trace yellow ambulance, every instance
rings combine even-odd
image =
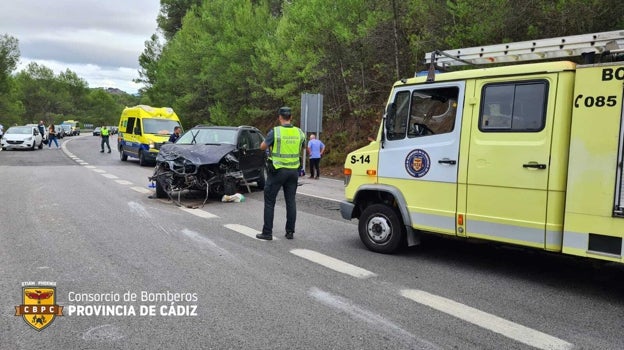
[[[121,161],[125,161],[130,157],[138,158],[140,166],[148,165],[155,163],[156,156],[161,145],[168,141],[170,136],[176,126],[181,126],[180,121],[173,109],[168,107],[153,107],[145,105],[139,105],[132,107],[126,107],[121,114],[118,126],[118,149]]]
[[[624,212],[624,186],[622,167],[624,163],[623,87],[624,79],[624,30],[429,53],[425,60],[431,67],[426,74],[396,82],[392,89],[376,140],[348,155],[345,161],[345,200],[341,204],[341,214],[346,220],[357,219],[360,238],[369,249],[383,253],[393,252],[403,245],[417,245],[421,233],[434,233],[456,237],[494,241],[608,261],[623,262]],[[439,73],[435,67],[447,69],[460,64],[509,63],[497,66]],[[559,59],[582,56],[583,65]],[[537,59],[553,59],[548,62],[525,63]]]

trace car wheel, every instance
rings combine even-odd
[[[42,140],[38,147],[40,149],[44,148],[43,147],[43,142]]]
[[[266,184],[267,175],[267,171],[266,167],[263,166],[260,170],[260,174],[258,179],[257,182],[257,187],[261,190],[263,190]]]
[[[119,148],[120,160],[123,161],[127,161],[127,156],[123,151],[123,149],[121,145]]]
[[[405,228],[400,217],[395,209],[385,204],[373,204],[366,208],[359,219],[358,228],[359,234],[362,241],[370,250],[380,253],[390,253],[394,252],[401,246],[405,239]]]
[[[142,166],[146,166],[147,164],[147,162],[145,158],[144,153],[142,150],[139,150],[139,165]]]
[[[156,198],[168,198],[168,194],[165,190],[157,179],[155,182],[156,182]]]
[[[224,194],[227,195],[231,195],[235,194],[237,190],[237,186],[235,181],[231,179],[225,179],[224,182]]]
[[[34,141],[32,147],[29,149],[32,151],[34,151],[36,147],[36,141]]]

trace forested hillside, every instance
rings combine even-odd
[[[56,76],[49,68],[34,64],[19,72],[15,72],[19,56],[18,41],[9,34],[0,35],[0,121],[6,124],[30,122],[40,120],[78,119],[84,122],[115,124],[124,106],[141,103],[174,108],[187,129],[196,124],[253,125],[264,131],[276,123],[276,109],[282,105],[290,105],[298,117],[302,93],[322,94],[324,98],[322,139],[330,151],[323,164],[342,164],[345,154],[367,142],[367,137],[375,135],[392,83],[427,68],[423,64],[425,52],[457,48],[624,29],[624,0],[264,0],[161,0],[161,12],[157,20],[159,32],[146,39],[144,52],[137,58],[141,67],[138,81],[145,84],[140,97],[123,94],[113,94],[101,89],[89,89],[85,81],[70,70]]]
[[[331,151],[325,162],[342,164],[346,152],[362,145],[369,136],[374,136],[393,82],[427,68],[422,64],[425,53],[431,51],[551,37],[624,29],[624,3],[620,0],[379,0],[266,0],[244,1],[218,0],[161,0],[161,12],[158,22],[165,38],[151,37],[141,58],[141,76],[147,87],[144,92],[151,100],[163,105],[171,105],[184,119],[186,126],[202,123],[227,124],[251,124],[265,130],[276,122],[276,108],[285,104],[299,110],[301,93],[321,93],[324,97],[323,139]]]

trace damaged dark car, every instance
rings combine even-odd
[[[173,194],[178,192],[178,203],[180,191],[204,191],[206,199],[210,197],[219,197],[223,195],[231,195],[237,192],[238,188],[243,186],[250,192],[250,183],[255,182],[259,189],[264,189],[266,178],[266,152],[260,149],[260,145],[264,139],[264,135],[256,128],[249,126],[230,127],[222,126],[204,126],[200,125],[193,128],[184,133],[175,143],[166,143],[161,147],[157,156],[154,174],[149,179],[155,183],[157,198],[169,198],[174,199]]]

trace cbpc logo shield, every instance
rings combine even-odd
[[[34,287],[23,287],[22,296],[23,304],[15,307],[16,311],[15,316],[22,316],[23,320],[37,331],[41,331],[50,325],[54,320],[56,316],[63,316],[62,311],[63,307],[55,304],[56,291],[55,287],[43,286],[36,286]]]

